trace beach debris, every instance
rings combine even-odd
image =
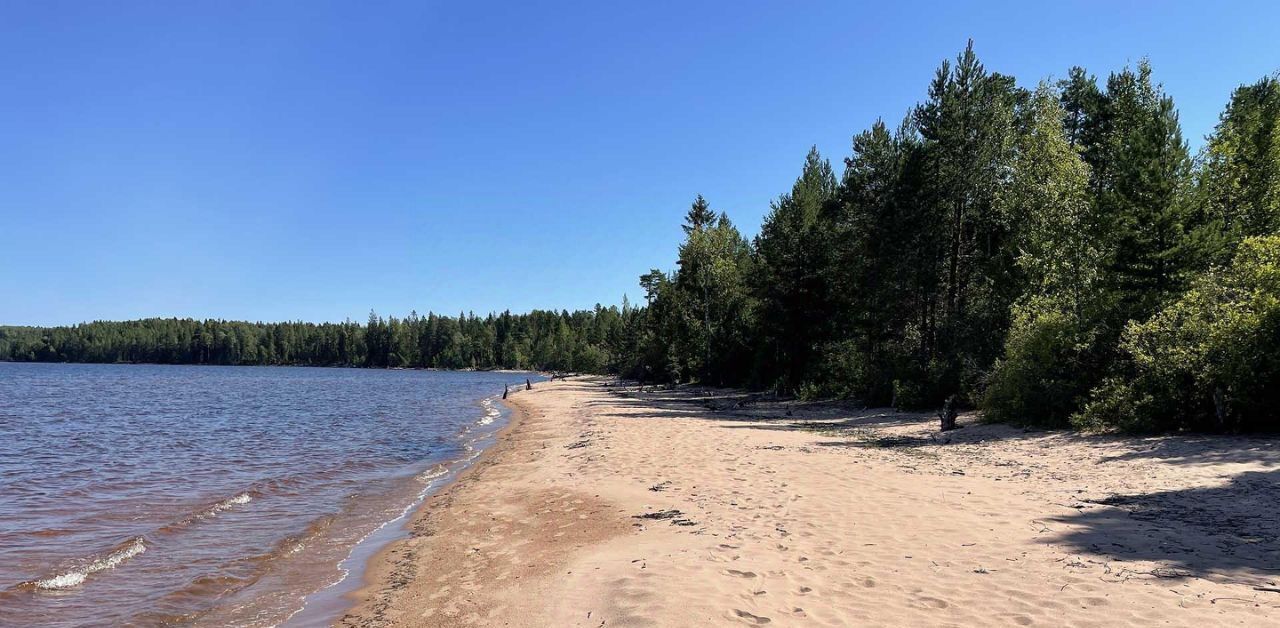
[[[680,510],[673,509],[644,513],[638,515],[634,515],[632,518],[652,520],[667,520],[679,517],[683,514]]]
[[[684,516],[684,512],[674,509],[658,511],[633,516],[632,518],[648,520],[668,520],[672,525],[683,526],[694,526],[698,524],[697,522]]]
[[[660,483],[652,486],[647,490],[654,492],[660,492],[664,491],[671,485],[671,481],[664,481]]]
[[[1184,578],[1193,576],[1192,572],[1188,570],[1164,567],[1158,567],[1148,572],[1153,576],[1160,578]]]
[[[590,440],[582,440],[566,445],[565,449],[576,449],[585,447],[590,444]]]

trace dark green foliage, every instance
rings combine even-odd
[[[1059,308],[1033,303],[1016,309],[1013,323],[1006,339],[1004,355],[994,368],[982,403],[987,420],[1054,426],[1065,426],[1071,414],[1083,400],[1096,380],[1091,374],[1096,364],[1094,332],[1077,319]]]
[[[753,355],[752,342],[754,304],[750,290],[752,262],[750,245],[726,216],[716,214],[700,195],[688,213],[683,228],[687,239],[680,245],[677,272],[669,276],[655,269],[639,278],[646,295],[647,307],[634,315],[632,357],[618,372],[645,382],[693,380],[720,385],[742,383],[750,375]]]
[[[710,209],[709,203],[699,194],[692,204],[690,209],[686,215],[685,223],[682,227],[687,235],[695,231],[705,229],[713,225],[717,219],[716,213]]]
[[[1200,157],[1201,166],[1196,175],[1196,201],[1207,225],[1197,234],[1210,262],[1224,263],[1231,258],[1236,242],[1245,237],[1280,233],[1280,76],[1272,76],[1236,90]]]
[[[1196,281],[1191,289],[1148,321],[1130,323],[1121,344],[1125,356],[1117,374],[1097,391],[1094,398],[1073,421],[1085,428],[1117,428],[1146,431],[1176,429],[1241,430],[1275,430],[1280,427],[1280,235],[1243,240],[1230,267],[1214,269]]]
[[[468,314],[456,318],[436,315],[383,318],[371,312],[367,324],[255,323],[216,320],[154,319],[120,322],[96,322],[67,327],[0,327],[0,359],[16,361],[254,365],[294,365],[478,369],[509,368],[603,372],[625,362],[628,320],[637,317],[633,308],[597,308],[576,313],[539,311],[517,316],[507,312],[482,318]]]
[[[1186,299],[1194,279],[1227,259],[1243,236],[1275,233],[1280,165],[1280,107],[1274,78],[1238,90],[1198,165],[1190,161],[1172,101],[1155,82],[1147,62],[1109,75],[1104,88],[1082,68],[1071,68],[1066,80],[1027,92],[1007,76],[986,72],[970,45],[956,60],[941,65],[925,99],[895,133],[880,121],[856,136],[841,179],[813,149],[792,189],[775,201],[747,260],[740,242],[719,254],[735,272],[709,281],[702,270],[712,212],[700,196],[687,216],[678,272],[668,276],[656,270],[641,279],[648,295],[633,371],[653,380],[741,384],[806,397],[846,397],[907,408],[934,407],[954,393],[961,403],[981,404],[988,419],[1065,426],[1074,415],[1085,426],[1169,427],[1163,417],[1191,399],[1151,405],[1191,389],[1192,377],[1150,379],[1135,356],[1152,355],[1145,369],[1173,368],[1173,352],[1138,352],[1140,338],[1177,338],[1172,321],[1200,320],[1210,302]],[[1238,367],[1220,399],[1238,426],[1257,426],[1259,378]],[[1249,350],[1235,345],[1234,362],[1267,372]],[[1228,424],[1199,421],[1196,426],[1224,429]]]
[[[1102,315],[1107,309],[1107,292],[1100,288],[1106,254],[1100,214],[1089,193],[1090,171],[1064,131],[1064,112],[1057,94],[1044,84],[1034,94],[1022,115],[1022,124],[1015,146],[1012,177],[1001,191],[999,203],[1010,225],[1017,225],[1013,239],[1019,252],[1017,261],[1026,281],[1025,292],[1013,308],[1013,321],[1004,344],[1004,355],[993,367],[982,403],[988,419],[1052,425],[1064,425],[1086,392],[1098,382],[1094,377]]]
[[[889,404],[894,398],[895,356],[922,356],[921,348],[907,341],[909,329],[919,308],[918,297],[925,293],[928,275],[920,272],[929,252],[914,225],[919,224],[918,206],[910,202],[910,172],[920,164],[919,140],[908,123],[892,135],[882,121],[877,121],[871,129],[853,137],[853,155],[845,160],[846,167],[833,221],[830,264],[825,273],[833,295],[831,324],[835,335],[821,350],[822,359],[805,388],[807,395],[853,397],[877,404]]]
[[[1121,297],[1116,311],[1123,319],[1142,318],[1148,316],[1184,288],[1194,268],[1195,255],[1189,248],[1190,214],[1182,196],[1189,181],[1190,160],[1182,138],[1172,100],[1151,83],[1151,68],[1143,61],[1136,72],[1127,69],[1111,76],[1108,82],[1105,111],[1108,127],[1103,141],[1105,157],[1108,161],[1098,202],[1102,213],[1110,219],[1109,228],[1116,242],[1110,275]]]
[[[829,307],[831,295],[824,273],[829,264],[830,206],[836,199],[838,186],[830,165],[814,148],[808,152],[802,172],[790,192],[781,196],[774,202],[755,242],[756,263],[755,292],[760,304],[759,319],[760,347],[757,377],[765,386],[789,393],[794,392],[805,379],[817,348],[830,333]]]
[[[971,42],[953,67],[946,62],[940,67],[929,92],[929,99],[915,110],[915,121],[921,134],[924,169],[920,199],[926,212],[920,227],[926,230],[925,244],[935,252],[930,267],[937,280],[918,333],[922,340],[922,353],[934,367],[941,367],[938,378],[929,383],[936,401],[956,391],[968,397],[980,372],[989,366],[998,354],[999,345],[991,341],[993,335],[999,337],[1008,326],[1010,306],[1022,289],[1014,262],[1014,249],[1009,245],[1010,229],[996,207],[997,194],[1008,173],[1014,134],[1013,122],[1016,105],[1026,96],[1014,86],[1011,78],[988,73],[975,56]]]
[[[748,282],[751,266],[751,247],[725,215],[704,223],[694,220],[698,217],[692,211],[685,227],[687,238],[680,248],[677,271],[673,287],[682,313],[677,322],[677,351],[686,358],[680,370],[703,382],[722,384],[739,381],[747,375],[752,351],[749,340],[752,309]],[[706,207],[706,203],[700,196],[693,208]]]

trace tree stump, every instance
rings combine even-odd
[[[947,397],[942,409],[938,414],[940,421],[940,430],[944,432],[956,429],[957,410],[956,409],[956,395],[953,394]]]

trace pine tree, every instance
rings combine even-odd
[[[914,227],[907,218],[906,204],[902,202],[903,173],[915,148],[914,138],[906,127],[894,136],[880,119],[869,129],[852,138],[853,155],[847,158],[832,227],[831,249],[825,280],[831,291],[832,337],[822,349],[817,392],[828,395],[857,397],[868,403],[889,403],[893,394],[890,343],[900,343],[905,331],[903,321],[910,317],[912,289],[907,288],[917,248],[912,245]]]
[[[1185,286],[1197,258],[1188,233],[1194,227],[1186,194],[1191,164],[1173,103],[1151,79],[1151,67],[1144,59],[1135,71],[1128,68],[1108,78],[1105,105],[1106,126],[1101,148],[1104,172],[1097,201],[1114,240],[1109,276],[1120,296],[1116,330],[1127,320],[1147,318]]]
[[[716,213],[710,209],[709,204],[700,193],[692,204],[686,215],[685,223],[682,228],[686,234],[706,228],[714,223],[716,219]]]
[[[934,247],[941,292],[931,297],[923,317],[929,388],[926,397],[935,399],[970,386],[1001,349],[995,341],[1008,325],[1009,306],[1020,291],[1006,226],[994,208],[996,193],[1008,171],[1014,106],[1023,95],[1009,77],[987,73],[974,52],[972,40],[953,66],[945,61],[938,70],[926,101],[915,110],[915,121],[923,140],[924,175],[921,199],[929,214],[920,224]]]
[[[1230,259],[1238,242],[1245,237],[1280,234],[1280,73],[1236,89],[1200,157],[1200,166],[1196,179],[1196,201],[1208,226],[1198,234],[1208,251],[1207,260],[1222,265]]]
[[[831,216],[830,206],[837,198],[838,186],[830,165],[813,146],[807,155],[802,172],[790,191],[774,202],[755,242],[757,276],[756,290],[761,306],[758,322],[762,348],[760,375],[767,384],[786,392],[796,391],[803,380],[816,347],[823,343],[829,329],[828,306],[830,295],[824,276],[829,257]]]
[[[743,383],[750,356],[749,336],[752,307],[749,297],[750,245],[725,214],[721,214],[711,227],[690,234],[687,242],[681,249],[680,269],[676,278],[676,288],[683,292],[684,320],[690,330],[697,328],[699,332],[688,335],[697,338],[702,350],[698,360],[693,360],[693,352],[689,352],[690,373],[705,381],[718,384]]]

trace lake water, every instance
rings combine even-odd
[[[368,555],[367,537],[386,542],[390,523],[476,454],[505,419],[499,398],[504,384],[524,383],[525,374],[302,368],[0,363],[0,625],[72,626],[133,624],[270,625],[281,623],[346,575],[345,587],[360,576],[347,558],[357,546]],[[333,618],[308,606],[306,623]]]

